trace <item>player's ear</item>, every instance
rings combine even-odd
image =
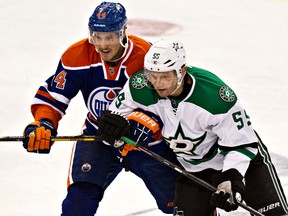
[[[127,27],[123,28],[123,34],[122,38],[125,38],[126,36],[126,31]]]
[[[186,65],[183,65],[181,68],[181,77],[182,79],[185,75],[186,71]]]

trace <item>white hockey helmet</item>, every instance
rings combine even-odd
[[[178,81],[181,81],[182,73],[183,72],[182,67],[186,65],[186,53],[182,43],[178,41],[174,41],[164,40],[163,39],[154,43],[146,54],[144,60],[144,67],[146,71],[161,72],[176,71],[176,76],[177,74]]]

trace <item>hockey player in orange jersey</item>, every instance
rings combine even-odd
[[[55,73],[39,88],[35,96],[31,109],[34,119],[24,130],[25,139],[22,144],[28,152],[49,153],[52,145],[49,137],[57,135],[58,123],[65,114],[70,102],[80,91],[88,111],[82,133],[84,135],[96,135],[98,128],[97,118],[107,109],[109,105],[123,87],[129,76],[143,68],[144,57],[151,44],[140,38],[126,33],[127,21],[125,8],[120,3],[102,2],[95,10],[89,20],[89,36],[69,47],[62,55]],[[120,154],[119,149],[102,142],[91,142],[77,141],[73,147],[69,171],[67,195],[62,204],[62,216],[91,216],[95,214],[106,189],[124,167],[141,178],[155,199],[159,209],[165,213],[173,213],[173,206],[176,172],[139,151],[131,151],[125,158]],[[174,153],[160,140],[145,140],[143,133],[131,137],[148,146],[152,150],[177,164]],[[148,129],[135,120],[130,120],[131,132]]]

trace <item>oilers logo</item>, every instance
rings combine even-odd
[[[119,93],[121,89],[120,87],[109,88],[107,87],[101,87],[93,90],[89,96],[87,103],[87,106],[90,112],[93,116],[95,118],[96,118],[101,115],[102,111],[106,110],[114,99],[116,98]]]

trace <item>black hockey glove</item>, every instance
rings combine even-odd
[[[147,146],[149,142],[153,139],[159,139],[161,136],[161,129],[163,124],[162,123],[159,117],[152,113],[147,111],[139,110],[137,110],[128,115],[127,119],[129,120],[130,128],[130,134],[129,138],[133,140],[137,143],[142,145]]]
[[[239,172],[238,170],[234,169],[230,169],[223,172],[224,173],[216,174],[213,178],[213,184],[217,189],[217,191],[213,193],[211,198],[210,200],[210,204],[214,207],[218,207],[228,212],[231,211],[236,210],[238,207],[238,203],[242,202],[243,197],[244,193],[244,188],[243,177]]]
[[[55,136],[57,135],[57,131],[49,120],[43,120],[37,121],[32,122],[25,128],[23,133],[25,137],[23,140],[23,146],[28,152],[41,153],[49,153],[52,145],[55,142],[51,142],[51,136]]]
[[[98,126],[98,130],[97,135],[102,137],[103,141],[105,141],[111,145],[115,147],[119,147],[123,145],[125,143],[119,140],[123,136],[129,136],[130,132],[130,127],[128,122],[126,118],[124,117],[119,113],[115,113],[108,110],[105,110],[100,118],[99,116],[97,120]]]

